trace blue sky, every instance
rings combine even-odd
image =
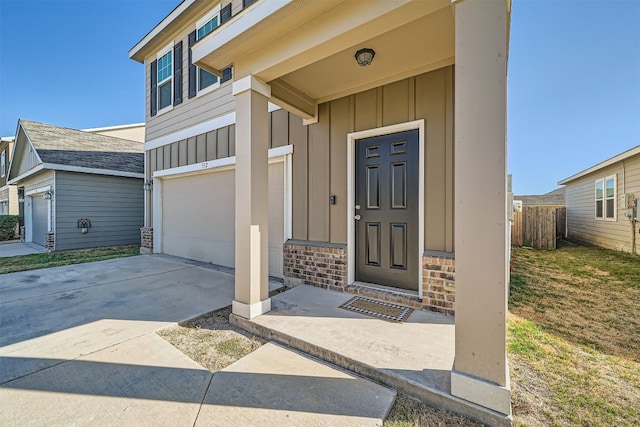
[[[630,148],[640,144],[640,1],[636,0],[544,0],[513,0],[509,69],[508,135],[509,143],[509,172],[513,174],[515,194],[537,194],[554,190],[557,181]],[[18,117],[73,128],[91,128],[144,121],[144,67],[128,58],[128,50],[177,5],[180,0],[88,0],[64,1],[0,0],[0,136],[14,135]]]

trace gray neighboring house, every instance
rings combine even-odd
[[[639,145],[560,181],[557,184],[566,186],[567,228],[567,237],[606,248],[636,254],[640,253],[640,214],[639,210],[640,200],[640,145]]]
[[[140,243],[140,228],[143,224],[144,210],[144,193],[143,188],[144,158],[142,142],[119,138],[20,119],[17,128],[13,153],[9,167],[9,183],[18,187],[19,212],[24,224],[24,239],[45,247],[48,251],[90,248],[96,247]]]
[[[523,206],[552,206],[561,207],[565,206],[565,189],[566,188],[562,187],[547,193],[540,195],[518,195],[514,196],[514,201],[521,201]]]

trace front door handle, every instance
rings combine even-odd
[[[361,218],[362,217],[358,214],[354,216],[354,219],[357,221],[359,221]]]

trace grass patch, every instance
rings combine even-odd
[[[640,426],[640,414],[637,403],[640,399],[640,258],[625,254],[593,247],[567,246],[555,251],[513,249],[513,271],[511,283],[510,314],[508,321],[508,346],[511,369],[514,424],[518,426],[542,425],[583,426],[601,425]]]
[[[383,427],[441,427],[445,426],[458,427],[473,427],[481,425],[474,422],[464,417],[447,412],[443,410],[435,409],[427,406],[402,394],[398,394],[393,407],[386,421],[384,422]]]
[[[260,347],[266,341],[230,324],[228,320],[232,308],[228,307],[183,323],[179,325],[158,331],[159,335],[192,359],[213,373],[217,372]]]
[[[0,274],[24,271],[83,263],[139,255],[139,245],[128,245],[126,246],[120,246],[80,250],[51,253],[44,253],[0,258]]]

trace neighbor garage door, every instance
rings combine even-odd
[[[41,194],[32,196],[32,241],[40,245],[45,246],[46,240],[45,236],[48,231],[48,203]]]
[[[162,202],[162,253],[229,267],[234,267],[235,249],[235,171],[231,169],[220,171],[206,172],[195,175],[163,179]],[[284,162],[269,164],[269,274],[278,277],[283,277],[284,207]]]

